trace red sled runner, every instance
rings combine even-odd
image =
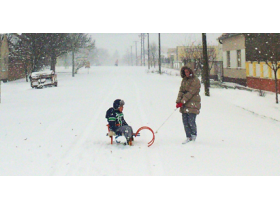
[[[152,129],[146,126],[142,126],[144,127],[139,128],[135,134],[134,135],[135,137],[140,136],[140,133],[139,132],[144,129],[147,129],[151,131],[152,132],[153,136],[152,140],[149,142],[148,143],[148,147],[149,147],[153,144],[155,139],[155,135]],[[111,140],[111,144],[113,144],[113,137],[116,136],[115,139],[119,137],[119,136],[114,133],[115,132],[110,131],[109,124],[107,124],[108,130],[107,136],[109,136]],[[130,140],[129,145],[132,146],[132,142]]]

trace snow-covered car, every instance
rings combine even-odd
[[[33,72],[30,76],[30,83],[32,88],[43,88],[45,86],[53,86],[57,87],[58,84],[57,79],[57,74],[52,70],[47,70],[49,71]]]

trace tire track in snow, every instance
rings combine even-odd
[[[96,135],[94,133],[95,125],[98,124],[97,121],[101,113],[104,114],[103,112],[104,108],[109,100],[111,101],[112,96],[114,92],[110,90],[115,90],[118,84],[117,80],[113,80],[115,85],[107,87],[103,92],[102,96],[106,96],[99,105],[97,109],[93,109],[89,114],[92,114],[93,116],[89,122],[88,122],[86,127],[80,137],[76,139],[62,157],[62,160],[58,161],[58,166],[54,166],[52,172],[49,174],[54,175],[90,175],[85,173],[90,173],[94,160],[98,157],[98,153],[102,151],[107,143],[101,144],[100,143],[100,147],[95,149],[94,152],[98,151],[92,155],[90,149],[92,145],[92,140]],[[99,89],[104,89],[103,87]],[[95,146],[98,144],[94,144]],[[86,160],[91,159],[88,161]]]
[[[162,163],[162,159],[160,156],[159,152],[158,152],[160,148],[158,144],[156,149],[151,148],[154,146],[153,144],[150,148],[146,147],[145,149],[145,153],[146,153],[145,157],[146,157],[148,163],[148,167],[150,172],[150,175],[165,175]],[[139,110],[140,114],[141,122],[142,122],[142,126],[146,126],[143,123],[149,122],[148,121],[149,118],[148,118],[143,109],[143,106],[141,105],[143,100],[140,93],[138,84],[136,83],[134,79],[130,78],[130,80],[133,84],[135,90],[137,102],[137,109]],[[156,139],[155,138],[155,142],[154,144],[156,143]],[[148,135],[144,135],[144,137],[146,136]],[[152,139],[148,139],[149,141]],[[142,131],[146,132],[145,130]],[[142,133],[141,136],[143,136]]]

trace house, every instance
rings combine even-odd
[[[200,75],[202,67],[203,55],[203,46],[201,45],[193,45],[193,44],[190,46],[178,46],[175,48],[169,48],[168,51],[167,55],[169,59],[171,64],[170,65],[171,68],[179,69],[184,65],[186,65],[194,69],[197,75]],[[222,75],[222,59],[220,55],[219,50],[221,47],[217,45],[218,46],[208,46],[207,49],[209,61],[210,77],[211,79],[220,80]]]
[[[8,57],[9,53],[8,45],[7,36],[5,35],[4,34],[0,40],[0,80],[4,81],[5,83],[8,79],[8,71],[9,55]]]
[[[168,48],[167,51],[167,57],[171,60],[175,60],[176,52],[176,48]]]
[[[16,42],[16,40],[14,37],[8,40],[6,34],[2,34],[4,35],[0,35],[0,79],[5,82],[14,80],[22,78],[24,78],[26,75],[24,68],[24,64],[19,56],[11,56],[13,49],[9,46],[9,41]]]
[[[168,48],[167,51],[167,57],[169,60],[171,64],[171,68],[173,68],[173,63],[175,59],[176,55],[176,48]]]
[[[247,86],[246,64],[245,39],[245,35],[241,33],[228,33],[226,34],[222,34],[218,39],[219,43],[222,44],[223,69],[223,82],[230,82],[237,83],[242,85]]]
[[[222,44],[224,73],[223,82],[232,82],[247,86],[251,88],[258,89],[275,92],[275,77],[273,73],[271,68],[262,61],[257,61],[254,56],[256,49],[258,49],[258,42],[251,42],[250,34],[242,33],[229,33],[223,34],[217,40]],[[277,74],[277,79],[280,79],[280,70]],[[279,92],[280,90],[280,82],[278,81]],[[265,35],[264,33],[259,35]]]
[[[276,76],[276,80],[275,79],[275,72],[270,68],[277,63],[280,59],[279,53],[280,49],[280,34],[262,33],[256,33],[252,34],[248,33],[246,35],[246,63],[247,83],[248,87],[263,90],[275,92],[276,88],[275,87],[275,82],[277,80],[278,86],[278,92],[280,92],[280,70],[278,70]],[[265,64],[267,60],[269,65]]]

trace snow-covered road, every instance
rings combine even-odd
[[[69,69],[58,68],[58,87],[39,89],[32,89],[29,84],[22,80],[2,84],[2,92],[0,108],[0,151],[1,155],[0,166],[0,175],[110,175],[250,175],[280,175],[280,152],[279,130],[280,122],[279,105],[275,105],[274,94],[269,94],[265,97],[259,97],[256,93],[239,90],[211,89],[211,97],[204,97],[203,85],[201,90],[202,102],[201,114],[197,117],[198,131],[198,140],[185,145],[180,144],[185,138],[180,112],[176,111],[160,129],[156,135],[155,142],[150,148],[147,144],[153,137],[149,130],[143,130],[140,137],[136,138],[133,147],[114,144],[110,145],[110,139],[106,135],[107,129],[105,115],[107,109],[112,106],[113,101],[118,98],[125,100],[124,112],[125,118],[135,131],[142,126],[150,126],[155,132],[175,109],[175,102],[181,80],[179,76],[163,74],[147,73],[145,67],[93,67],[89,70],[83,69],[73,78]]]

